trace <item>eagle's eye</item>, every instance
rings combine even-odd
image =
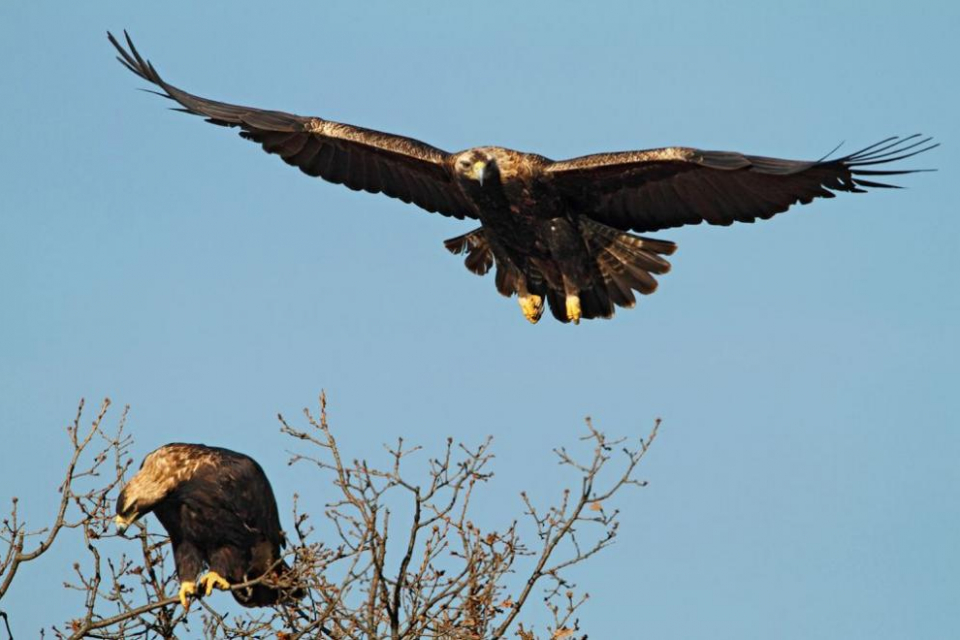
[[[117,503],[117,515],[125,517],[129,517],[133,514],[137,512],[137,500],[127,501],[124,496],[121,496]]]

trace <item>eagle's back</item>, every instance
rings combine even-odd
[[[259,464],[249,456],[223,448],[192,444],[174,443],[165,447],[167,455],[177,455],[180,471],[185,472],[174,491],[156,510],[158,518],[171,535],[193,543],[206,551],[227,545],[248,549],[266,540],[278,555],[283,542],[276,502],[270,483]]]

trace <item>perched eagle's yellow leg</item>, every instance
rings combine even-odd
[[[181,583],[179,591],[179,600],[184,609],[189,609],[189,597],[197,595],[196,583],[193,581],[185,581]]]
[[[230,590],[230,583],[224,578],[214,571],[208,571],[205,575],[201,577],[199,581],[200,589],[204,594],[205,596],[209,596],[215,587],[216,587],[222,590]]]
[[[526,287],[525,279],[521,276],[518,280],[518,301],[522,311],[527,320],[534,324],[538,322],[542,315],[544,308],[543,299],[541,296],[529,293]]]

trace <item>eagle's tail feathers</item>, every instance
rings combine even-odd
[[[613,304],[607,288],[597,287],[587,290],[581,290],[579,294],[582,316],[584,319],[601,318],[611,318],[614,314],[614,304]]]
[[[497,289],[500,294],[506,297],[511,297],[518,291],[520,273],[510,264],[499,261],[495,261],[496,265],[495,283]]]
[[[281,602],[299,600],[307,596],[304,587],[294,584],[283,584],[291,582],[291,568],[286,562],[282,562],[275,570],[272,578],[267,578],[272,584],[262,582],[245,589],[237,589],[232,592],[236,601],[246,607],[260,607],[276,605]]]
[[[633,291],[634,287],[630,278],[620,270],[612,268],[605,268],[605,265],[601,264],[601,273],[603,273],[606,281],[609,296],[612,302],[618,306],[625,308],[633,308],[637,302]]]
[[[564,293],[555,289],[551,288],[546,291],[547,302],[550,310],[555,319],[566,324],[570,321],[567,315],[566,306],[566,299]]]
[[[641,237],[609,227],[588,219],[581,219],[585,237],[596,258],[599,269],[605,283],[609,299],[619,306],[627,308],[633,307],[637,301],[632,291],[645,295],[653,294],[658,284],[653,274],[664,274],[670,271],[670,263],[661,256],[670,255],[675,251],[676,245],[672,242]]]
[[[518,281],[519,273],[512,264],[497,260],[486,236],[484,229],[481,227],[465,234],[444,241],[445,248],[453,254],[458,255],[466,253],[464,263],[468,270],[477,275],[482,276],[488,273],[492,267],[496,267],[495,283],[497,291],[508,298],[518,292]]]
[[[494,264],[494,257],[483,229],[479,228],[465,234],[444,241],[444,245],[451,253],[458,254],[467,253],[464,262],[466,267],[472,272],[481,276],[486,274]]]

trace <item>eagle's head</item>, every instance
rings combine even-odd
[[[186,475],[196,468],[188,465],[189,460],[183,445],[173,444],[159,448],[146,456],[139,471],[121,491],[116,502],[116,516],[114,520],[119,533],[123,534],[129,526],[151,511],[162,501],[170,495],[183,480]]]
[[[464,151],[457,155],[454,161],[454,169],[461,182],[475,183],[482,187],[499,181],[500,175],[500,169],[496,155],[486,148],[476,148]]]
[[[119,534],[123,535],[128,527],[143,515],[139,510],[138,505],[138,501],[130,495],[128,491],[129,485],[121,490],[116,503],[117,514],[114,520]]]

